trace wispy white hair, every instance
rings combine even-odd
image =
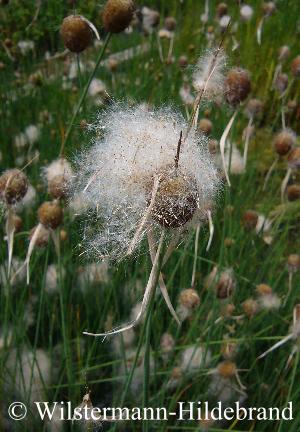
[[[173,167],[179,139],[181,131],[185,137],[188,125],[182,116],[170,108],[162,108],[150,111],[142,107],[128,107],[121,104],[114,104],[107,112],[100,114],[91,128],[96,135],[92,148],[77,157],[77,180],[74,194],[81,194],[93,207],[90,212],[84,233],[87,253],[101,258],[109,256],[114,259],[119,259],[125,254],[149,205],[149,200],[155,177]],[[192,129],[182,144],[179,163],[179,170],[182,175],[193,180],[193,187],[197,192],[197,205],[200,210],[213,199],[218,187],[218,175],[207,149],[207,139]],[[156,223],[151,220],[152,226]]]

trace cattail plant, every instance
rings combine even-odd
[[[8,277],[9,277],[13,252],[14,234],[16,230],[16,222],[15,205],[22,200],[26,194],[28,187],[28,181],[26,176],[21,170],[15,169],[9,169],[3,173],[0,177],[0,201],[4,204],[6,211],[6,231],[8,250]]]

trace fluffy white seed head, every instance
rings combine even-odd
[[[216,49],[212,50],[207,50],[204,54],[200,56],[198,61],[195,67],[193,75],[193,85],[195,89],[199,92],[205,87],[205,92],[203,98],[210,100],[215,99],[224,94],[224,76],[226,65],[226,56],[224,52],[220,51],[216,58]]]
[[[188,126],[182,116],[169,108],[163,108],[151,111],[138,107],[129,108],[116,104],[96,121],[91,128],[96,134],[93,147],[79,156],[76,170],[79,174],[76,183],[74,196],[81,193],[86,202],[93,203],[93,208],[89,215],[84,233],[88,255],[93,254],[98,258],[109,257],[117,259],[125,255],[149,207],[155,181],[161,182],[155,200],[165,212],[174,213],[174,217],[184,209],[192,217],[206,209],[207,203],[213,200],[218,188],[218,175],[208,151],[207,139],[193,129],[181,146],[178,169],[174,168],[180,132],[184,137]],[[174,187],[176,199],[168,209],[170,188],[165,187],[169,180]],[[164,221],[156,223],[160,216],[158,211],[150,213],[149,222],[152,226],[162,225]],[[135,245],[139,244],[148,228],[144,228]]]
[[[71,166],[69,162],[64,158],[60,158],[53,161],[47,166],[43,168],[43,173],[47,183],[51,182],[55,177],[59,176],[63,176],[66,181],[70,182],[73,178],[73,171]]]

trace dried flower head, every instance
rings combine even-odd
[[[294,77],[299,78],[300,76],[300,55],[299,55],[295,58],[294,58],[291,64],[291,70]]]
[[[287,187],[287,197],[289,201],[295,201],[299,199],[300,199],[300,185],[296,184],[293,184]]]
[[[178,144],[181,132],[186,133],[187,125],[182,117],[170,109],[159,109],[155,111],[149,111],[139,107],[127,108],[120,105],[115,105],[96,121],[92,128],[97,133],[93,147],[78,158],[78,177],[75,187],[75,194],[81,194],[92,206],[84,234],[88,253],[101,258],[108,255],[112,258],[122,258],[129,248],[135,250],[150,226],[159,226],[175,228],[182,226],[205,211],[206,204],[214,198],[218,184],[218,176],[207,149],[206,139],[196,131],[191,131],[186,140]]]
[[[228,72],[225,82],[225,96],[227,101],[231,106],[235,107],[246,99],[249,94],[251,90],[251,84],[249,74],[245,69],[239,68],[233,68]]]
[[[9,169],[3,173],[0,177],[0,200],[8,204],[14,204],[21,200],[25,195],[27,191],[28,187],[28,182],[27,178],[23,172],[17,169]]]
[[[93,36],[93,31],[88,21],[83,17],[79,15],[71,15],[63,19],[60,31],[65,47],[71,51],[77,53],[81,52],[87,48],[91,43]]]
[[[132,0],[108,0],[103,9],[102,14],[102,18],[104,27],[107,32],[118,33],[124,31],[129,25],[133,17],[134,12],[135,8]]]
[[[276,135],[273,142],[274,148],[277,154],[281,156],[284,156],[288,154],[294,145],[296,141],[296,137],[295,133],[291,130],[287,129],[284,129]]]
[[[43,226],[48,228],[55,229],[62,223],[63,217],[63,211],[59,204],[55,201],[51,201],[53,202],[45,202],[39,207],[38,211],[38,215],[39,221]]]

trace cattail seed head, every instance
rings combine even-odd
[[[251,210],[247,210],[243,215],[242,219],[242,223],[244,227],[248,230],[256,229],[254,228],[256,227],[258,220],[258,213],[255,211]]]
[[[188,309],[194,309],[200,305],[200,299],[198,294],[196,291],[196,290],[189,288],[191,289],[186,289],[181,292],[179,297],[179,301],[181,305]]]
[[[60,33],[64,43],[65,47],[72,52],[79,53],[86,49],[91,43],[93,36],[93,32],[87,21],[82,16],[78,15],[70,15],[64,19],[60,29]]]
[[[296,137],[295,135],[292,131],[288,130],[283,130],[276,135],[273,142],[274,148],[277,154],[281,156],[284,156],[288,154],[294,145],[296,141]]]
[[[227,101],[231,106],[235,107],[246,99],[249,94],[251,90],[251,84],[249,75],[248,71],[241,68],[235,68],[230,70],[225,80],[225,96]]]
[[[292,61],[291,66],[291,71],[294,76],[294,77],[299,78],[300,76],[300,55],[299,55]]]
[[[226,360],[218,364],[217,369],[218,374],[222,377],[225,378],[232,378],[236,375],[237,371],[236,364],[233,362],[229,360]]]
[[[300,255],[296,254],[292,254],[288,256],[288,258],[287,262],[289,271],[294,273],[300,270]]]
[[[269,285],[265,284],[260,284],[256,286],[256,290],[258,294],[263,296],[265,295],[269,295],[273,293],[273,291],[271,287]]]
[[[291,169],[299,169],[300,167],[300,147],[296,147],[292,149],[288,155],[287,160],[288,160],[288,164]]]
[[[49,240],[50,234],[48,229],[43,226],[41,226],[39,230],[38,237],[37,237],[35,245],[38,247],[43,247],[47,245]],[[29,238],[30,240],[33,236],[37,227],[37,226],[33,228],[32,229],[30,232]]]
[[[299,199],[300,199],[300,185],[294,184],[287,187],[287,197],[289,201],[295,201]]]
[[[222,2],[221,4],[220,2],[217,6],[216,13],[217,11],[217,16],[220,18],[227,14],[228,10],[228,5],[226,3]]]
[[[38,212],[38,216],[39,222],[43,225],[48,228],[55,229],[62,223],[63,217],[63,211],[59,204],[55,201],[51,201],[53,202],[45,202],[39,207]]]
[[[130,23],[133,18],[134,11],[135,9],[133,0],[108,0],[103,9],[102,14],[102,18],[104,27],[107,32],[115,33],[119,33],[123,31],[128,27]]]
[[[211,121],[209,119],[203,118],[204,119],[200,119],[198,126],[199,128],[204,134],[209,135],[211,133],[213,125]]]
[[[243,302],[242,307],[245,314],[247,316],[250,318],[251,318],[257,313],[258,309],[258,305],[257,301],[252,298],[249,298]]]
[[[27,178],[24,173],[20,170],[16,169],[9,169],[3,173],[0,177],[0,199],[8,204],[14,204],[21,200],[25,195],[27,191],[28,187],[28,182]]]

